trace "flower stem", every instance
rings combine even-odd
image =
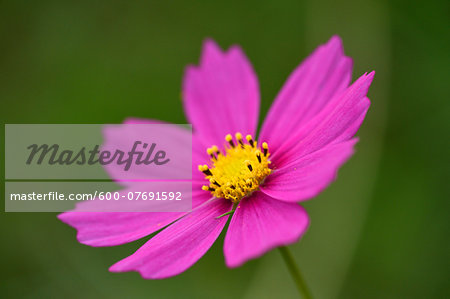
[[[225,213],[215,218],[218,219],[228,215],[233,214],[235,212],[236,208],[238,205],[238,203],[234,203],[231,211]]]
[[[304,280],[291,252],[288,247],[284,246],[280,246],[279,249],[284,260],[293,279],[301,296],[306,299],[312,299],[311,293],[310,292]]]

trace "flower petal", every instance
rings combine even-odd
[[[224,137],[229,133],[233,134],[237,132],[244,134],[255,134],[257,125],[259,110],[259,90],[257,78],[250,63],[241,49],[237,46],[231,47],[227,52],[223,52],[211,39],[204,42],[200,67],[189,66],[186,70],[183,82],[183,95],[185,111],[189,122],[192,123],[195,132],[210,145],[215,144],[219,146],[223,143]]]
[[[287,203],[271,198],[263,193],[257,192],[252,196],[241,201],[232,218],[226,235],[224,247],[224,252],[226,263],[228,267],[236,267],[241,265],[248,260],[258,257],[274,247],[295,243],[306,230],[309,223],[309,219],[307,214],[303,207],[295,203]]]
[[[283,201],[294,202],[309,199],[317,195],[335,179],[339,168],[353,153],[354,144],[357,142],[357,138],[352,140],[326,146],[325,148],[303,157],[290,163],[282,168],[278,169],[268,176],[262,187],[261,185],[261,191],[272,197]]]
[[[176,220],[185,214],[181,212],[151,213],[149,212],[66,212],[58,215],[58,218],[65,223],[77,229],[77,240],[83,244],[96,247],[111,246],[116,246],[134,241],[151,234]]]
[[[186,212],[88,212],[71,211],[62,213],[57,216],[61,221],[73,227],[77,230],[77,240],[83,244],[96,247],[111,246],[116,246],[134,241],[151,234],[163,228],[186,214]],[[203,191],[199,192],[193,192],[192,197],[192,207],[194,208],[206,202],[211,196],[206,192]],[[120,193],[126,196],[128,192],[134,192],[133,189],[123,189]]]
[[[370,102],[366,95],[374,76],[374,72],[362,76],[343,92],[332,100],[322,111],[306,124],[294,135],[273,152],[271,159],[275,167],[280,168],[301,157],[323,148],[329,144],[336,143],[348,140],[352,138],[361,124],[365,116],[370,105]]]
[[[133,180],[154,179],[175,179],[180,178],[180,175],[186,176],[187,167],[185,161],[192,161],[192,179],[195,181],[203,181],[203,175],[199,172],[197,166],[204,163],[209,160],[205,149],[206,147],[197,136],[190,131],[183,127],[156,120],[146,119],[129,118],[125,120],[124,125],[119,125],[105,126],[103,130],[104,140],[102,147],[103,150],[108,149],[114,152],[115,150],[120,149],[126,152],[130,149],[131,145],[136,141],[153,140],[157,136],[157,140],[163,142],[165,147],[171,146],[169,149],[173,148],[178,150],[172,150],[172,162],[165,165],[163,169],[159,168],[158,172],[150,172],[148,166],[142,165],[134,165],[126,172],[123,166],[116,163],[105,164],[104,167],[110,177],[124,186],[133,186]],[[144,126],[140,127],[139,124],[155,124],[166,125],[161,133],[148,133],[148,127]],[[186,180],[186,177],[181,178]],[[164,136],[160,135],[164,133]]]
[[[350,82],[352,70],[352,60],[348,57],[344,56],[343,48],[341,39],[337,36],[333,36],[326,44],[319,47],[299,66],[298,66],[290,76],[275,100],[265,120],[261,130],[260,141],[267,141],[272,148],[276,149],[285,141],[290,139],[294,132],[323,109],[333,96],[346,88]]]
[[[213,199],[200,206],[195,210],[168,227],[147,242],[132,255],[111,266],[110,271],[117,272],[136,271],[140,273],[143,278],[150,279],[161,279],[176,275],[186,270],[202,257],[211,246],[219,235],[227,221],[228,217],[215,218],[227,212],[231,209],[231,202],[221,199]]]

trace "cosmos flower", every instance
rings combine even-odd
[[[184,107],[188,121],[193,125],[193,208],[191,212],[137,213],[67,212],[59,215],[59,219],[77,229],[79,242],[92,246],[115,246],[133,241],[163,229],[130,256],[116,263],[109,269],[113,272],[137,271],[146,279],[161,279],[176,275],[186,270],[204,255],[221,233],[228,219],[231,218],[224,242],[224,254],[227,267],[236,267],[276,247],[296,242],[307,230],[309,223],[307,212],[298,203],[316,196],[335,179],[338,168],[352,155],[356,140],[354,136],[366,115],[370,102],[366,95],[375,73],[364,74],[351,85],[352,60],[344,55],[341,39],[335,36],[317,49],[290,75],[271,107],[256,139],[260,100],[258,82],[255,72],[241,49],[234,45],[225,53],[211,40],[205,41],[199,66],[190,66],[186,69],[182,89]],[[128,120],[132,123],[146,123],[146,120]]]

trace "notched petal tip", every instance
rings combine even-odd
[[[369,73],[366,72],[357,79],[347,90],[351,90],[358,91],[364,98],[368,100],[366,96],[364,95],[366,95],[371,84],[374,78],[375,72],[376,71],[373,71]]]
[[[334,52],[334,53],[338,53],[340,55],[344,55],[344,49],[343,42],[340,36],[336,35],[333,35],[326,43],[322,44],[316,48],[316,52],[321,51],[325,51],[329,55]]]
[[[125,269],[124,268],[122,265],[122,261],[124,261],[122,260],[120,261],[119,261],[109,267],[108,271],[115,273],[123,272],[130,271]]]
[[[209,37],[208,37],[203,40],[203,42],[202,47],[203,51],[209,50],[213,50],[221,52],[221,49],[217,42],[213,39]]]
[[[223,56],[224,54],[223,50],[220,47],[213,39],[209,38],[206,38],[203,43],[201,56],[200,61],[200,67],[203,67],[209,65],[207,64],[212,64]]]
[[[327,43],[328,44],[335,44],[341,46],[339,47],[343,47],[343,43],[342,38],[338,35],[336,34],[332,36]]]
[[[69,221],[68,220],[69,216],[70,218],[70,213],[68,212],[65,212],[58,214],[57,217],[59,220],[66,224],[70,225]]]
[[[242,47],[236,44],[234,44],[230,46],[226,52],[226,54],[230,57],[237,57],[241,59],[248,60]]]

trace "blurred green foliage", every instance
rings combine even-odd
[[[377,73],[369,95],[373,105],[359,134],[361,138],[356,156],[339,172],[339,179],[318,198],[305,204],[311,216],[312,225],[305,237],[292,247],[316,298],[450,298],[449,216],[449,172],[450,92],[448,84],[450,64],[449,1],[311,1],[229,1],[225,3],[209,1],[124,2],[96,1],[1,1],[0,6],[0,96],[2,103],[1,115],[3,123],[119,123],[128,116],[156,118],[176,123],[185,123],[180,98],[181,79],[185,65],[198,62],[202,40],[211,36],[224,48],[236,43],[241,45],[251,60],[259,77],[262,96],[262,116],[266,113],[274,97],[288,75],[307,54],[334,34],[342,35],[347,55],[354,57],[355,68],[354,77],[375,69]],[[161,281],[145,281],[136,273],[113,274],[106,271],[114,262],[134,252],[145,240],[113,248],[92,248],[76,243],[74,230],[59,222],[53,213],[1,213],[1,265],[0,293],[2,297],[29,298],[142,298],[295,298],[297,294],[278,252],[274,251],[237,269],[225,268],[222,255],[223,236],[196,265],[180,276]]]

